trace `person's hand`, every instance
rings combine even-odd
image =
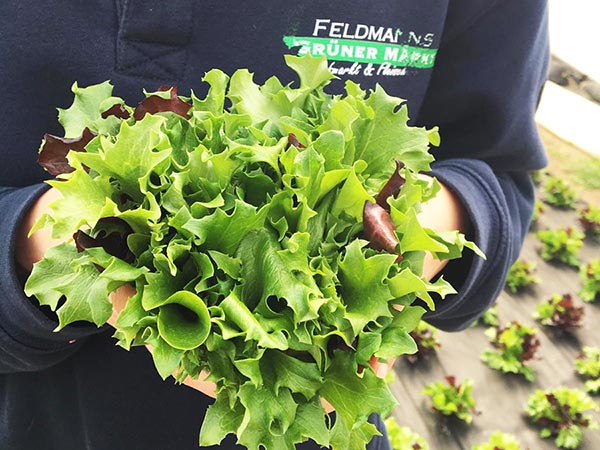
[[[35,262],[41,260],[47,249],[61,242],[52,238],[49,229],[45,228],[37,231],[28,237],[29,231],[41,215],[48,211],[48,204],[60,197],[60,193],[54,189],[48,189],[32,207],[22,222],[17,238],[16,247],[16,261],[25,271],[30,272]],[[442,188],[436,197],[423,205],[422,210],[418,217],[422,226],[440,231],[449,230],[458,230],[464,233],[469,231],[470,223],[462,205],[453,193],[442,184]],[[132,285],[124,285],[111,294],[110,298],[113,304],[113,313],[108,323],[114,326],[119,313],[125,306],[128,299],[136,293]],[[213,382],[204,380],[208,374],[202,373],[198,379],[186,378],[182,383],[215,398],[216,386]],[[431,279],[445,266],[446,262],[434,259],[431,255],[427,253],[424,264],[423,275],[426,279]],[[394,363],[394,359],[382,362],[372,357],[370,364],[375,373],[382,378],[386,376]],[[324,400],[324,407],[329,412],[334,409]]]
[[[432,229],[436,231],[446,231],[457,230],[465,234],[469,233],[470,229],[470,223],[469,218],[463,205],[453,192],[440,182],[441,189],[435,197],[422,205],[422,209],[418,217],[419,222],[422,227]],[[432,254],[428,252],[425,257],[422,276],[429,281],[436,276],[446,265],[449,260],[439,260],[434,258]],[[377,358],[373,357],[370,362],[371,367],[379,377],[384,378],[395,363],[395,359],[390,359],[384,362],[379,361]],[[420,178],[427,180],[432,177],[424,175],[419,175]],[[396,309],[402,309],[403,305],[396,305]]]
[[[456,195],[442,183],[440,182],[441,189],[435,197],[427,202],[422,204],[422,210],[418,216],[419,223],[422,227],[432,229],[436,231],[448,231],[457,230],[464,234],[468,234],[471,230],[471,226],[469,217],[463,205]],[[422,275],[425,279],[430,280],[438,274],[445,266],[449,260],[437,260],[428,252],[425,258]],[[431,177],[424,175],[418,175],[423,179],[430,179]]]
[[[32,227],[43,214],[49,212],[48,205],[55,200],[62,196],[56,189],[51,188],[39,197],[37,201],[32,206],[22,221],[16,237],[15,259],[18,265],[27,273],[31,272],[33,264],[41,260],[48,249],[61,243],[60,240],[52,239],[50,228],[39,229],[28,238],[28,234]]]

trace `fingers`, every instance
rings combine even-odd
[[[389,359],[385,362],[381,362],[376,356],[372,356],[369,362],[371,367],[375,373],[379,378],[385,378],[389,372],[392,368],[396,360],[396,358]]]
[[[136,291],[134,287],[129,284],[125,284],[117,289],[109,295],[110,300],[113,305],[113,310],[112,314],[107,323],[114,327],[119,314],[125,307],[128,299],[135,295]]]

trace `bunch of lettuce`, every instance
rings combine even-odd
[[[206,373],[217,386],[217,400],[208,410],[200,435],[200,445],[215,445],[232,432],[247,449],[282,450],[309,439],[334,449],[362,449],[377,431],[366,419],[373,412],[388,416],[396,403],[384,381],[376,376],[369,364],[374,357],[382,360],[417,351],[410,334],[425,311],[416,301],[433,308],[432,291],[442,297],[455,291],[441,278],[432,283],[420,278],[425,250],[443,258],[458,258],[464,246],[477,248],[457,232],[439,234],[421,227],[417,219],[420,204],[434,197],[440,185],[416,177],[417,172],[430,170],[429,144],[438,144],[438,131],[407,126],[408,114],[403,100],[389,95],[380,87],[368,92],[347,81],[344,95],[329,95],[322,89],[333,78],[323,58],[287,56],[286,63],[299,76],[299,86],[282,84],[275,76],[259,86],[245,68],[229,77],[219,70],[210,70],[203,79],[210,86],[204,99],[179,97],[175,88],[158,89],[133,109],[113,95],[109,82],[85,88],[73,87],[74,105],[58,113],[66,137],[44,136],[39,162],[58,179],[48,182],[63,195],[33,229],[50,226],[54,237],[66,242],[49,250],[28,279],[25,291],[56,311],[60,329],[78,320],[103,325],[113,312],[108,293],[129,282],[137,290],[117,319],[115,336],[122,347],[149,345],[158,372],[164,379],[172,375],[179,381]],[[322,398],[337,410],[335,422],[324,411]]]

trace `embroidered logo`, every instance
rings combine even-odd
[[[421,34],[411,31],[405,33],[399,28],[395,28],[363,24],[352,24],[344,22],[338,22],[325,18],[320,18],[315,20],[312,36],[284,36],[283,41],[289,49],[298,48],[298,55],[309,53],[315,56],[325,55],[330,62],[329,67],[333,74],[337,75],[390,76],[406,76],[408,68],[421,69],[428,69],[434,66],[437,49],[431,47],[434,42],[434,33]]]

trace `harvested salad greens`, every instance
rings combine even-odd
[[[437,233],[421,227],[417,219],[421,204],[434,197],[440,186],[415,175],[430,169],[429,146],[439,144],[438,131],[407,126],[408,112],[403,100],[387,94],[381,87],[368,92],[347,81],[344,95],[328,95],[323,88],[333,77],[324,58],[287,56],[286,63],[299,76],[299,85],[283,85],[275,76],[259,86],[247,70],[238,70],[230,77],[215,68],[202,78],[210,87],[205,98],[180,97],[173,86],[149,94],[135,109],[113,95],[109,82],[84,88],[75,85],[73,106],[58,113],[66,137],[44,136],[39,162],[58,179],[48,183],[63,194],[34,228],[51,227],[53,236],[66,241],[48,251],[27,280],[26,292],[57,312],[60,329],[78,320],[103,325],[113,312],[108,293],[129,282],[137,290],[117,319],[115,336],[122,347],[149,345],[158,373],[164,378],[207,377],[217,385],[217,401],[209,408],[200,433],[200,445],[216,445],[232,432],[247,449],[282,450],[309,439],[334,449],[362,449],[377,431],[366,419],[373,412],[388,416],[396,403],[384,380],[377,377],[369,364],[372,358],[386,359],[417,351],[409,332],[416,327],[425,309],[412,303],[419,300],[433,310],[432,292],[442,297],[455,291],[442,277],[433,283],[420,278],[425,250],[441,258],[458,258],[465,246],[480,252],[458,232]],[[337,410],[335,424],[326,413],[320,400],[325,399]]]

